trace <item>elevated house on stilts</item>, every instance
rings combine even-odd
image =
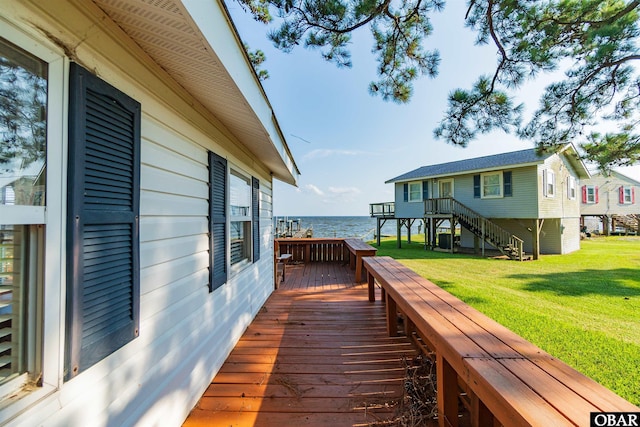
[[[386,181],[394,185],[395,201],[370,204],[370,214],[377,219],[378,246],[381,228],[387,220],[395,220],[397,224],[397,238],[399,246],[402,228],[406,226],[409,242],[411,238],[411,226],[420,219],[424,225],[425,247],[449,249],[453,252],[457,248],[468,248],[476,251],[497,250],[513,259],[522,260],[531,257],[536,260],[540,254],[562,254],[576,251],[580,246],[580,207],[579,180],[589,178],[590,174],[571,143],[551,151],[539,154],[536,149],[530,149],[421,167]],[[436,232],[444,227],[448,228],[446,233]]]
[[[596,232],[608,235],[612,233],[638,234],[640,223],[640,201],[636,199],[636,194],[640,194],[640,182],[615,171],[612,171],[606,174],[600,173],[595,174],[589,179],[581,181],[581,202],[582,228],[586,233]]]

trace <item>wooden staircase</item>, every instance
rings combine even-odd
[[[496,248],[505,255],[514,260],[524,260],[523,240],[512,234],[495,223],[479,214],[463,204],[452,198],[425,199],[425,216],[434,216],[449,215],[461,225],[478,237]]]
[[[639,229],[640,219],[640,215],[636,214],[630,214],[626,215],[614,215],[612,218],[616,225],[616,226],[620,226],[625,228],[629,232],[634,232],[637,236]]]

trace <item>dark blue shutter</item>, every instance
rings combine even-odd
[[[480,180],[481,178],[479,174],[473,176],[473,184],[474,198],[480,198],[481,196],[481,185]]]
[[[506,197],[511,197],[512,195],[512,172],[510,171],[507,171],[503,172],[503,196]]]
[[[409,193],[408,184],[409,183],[405,183],[403,186],[403,198],[404,202],[408,202]]]
[[[253,251],[253,262],[259,261],[260,257],[260,224],[259,217],[260,219],[259,195],[260,189],[259,185],[259,181],[256,177],[252,177],[252,221]]]
[[[72,62],[70,67],[68,207],[65,380],[72,378],[138,336],[139,320],[139,204],[140,182],[140,132],[141,110],[139,103]]]
[[[423,200],[427,200],[429,198],[428,195],[428,181],[423,181],[422,184]]]
[[[210,189],[209,215],[210,239],[210,291],[217,289],[227,281],[227,254],[226,250],[227,228],[226,208],[227,204],[226,198],[227,190],[227,160],[215,154],[210,152],[209,157]]]

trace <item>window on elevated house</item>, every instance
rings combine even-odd
[[[574,176],[569,176],[567,180],[567,195],[568,199],[573,200],[575,200],[577,196],[576,184],[576,180]]]
[[[422,183],[423,182],[410,182],[409,185],[408,201],[411,202],[419,202],[423,200]]]
[[[621,186],[619,190],[620,200],[620,204],[631,204],[635,203],[635,192],[633,187],[629,186]]]
[[[503,177],[502,172],[491,172],[481,174],[481,194],[482,198],[498,198],[503,197]]]
[[[598,199],[598,187],[593,185],[586,185],[582,187],[582,202],[586,204],[597,204],[599,200]]]
[[[556,189],[555,174],[553,170],[549,169],[543,171],[543,192],[546,197],[555,197]]]

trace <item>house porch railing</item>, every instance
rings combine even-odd
[[[484,217],[453,198],[433,198],[424,200],[424,219],[449,217],[456,220],[463,226],[479,238],[495,247],[510,258],[522,261],[524,257],[524,241],[498,225],[489,219]],[[380,221],[395,218],[395,202],[390,202],[370,204],[370,216],[377,218],[380,227]]]
[[[304,263],[311,262],[328,262],[349,263],[349,251],[344,242],[344,238],[286,238],[282,239],[274,239],[276,255],[287,254],[292,254],[291,262],[300,262]]]
[[[395,202],[385,202],[383,203],[376,203],[370,204],[370,216],[374,217],[395,218]]]

